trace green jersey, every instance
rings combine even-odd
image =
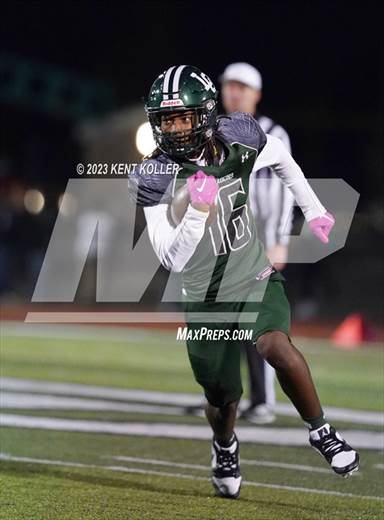
[[[203,167],[188,163],[182,163],[182,170],[176,175],[179,182],[201,169],[207,174],[215,177],[219,187],[217,205],[217,215],[210,224],[206,226],[205,232],[192,257],[183,269],[183,286],[186,299],[210,301],[216,299],[229,301],[241,290],[251,286],[253,282],[265,278],[273,271],[258,238],[256,224],[248,205],[249,180],[258,151],[254,148],[238,143],[223,143],[227,151],[227,156],[221,165]]]
[[[256,158],[266,144],[266,137],[260,126],[252,116],[242,113],[236,113],[229,116],[219,118],[215,138],[223,147],[226,157],[220,165],[199,166],[192,162],[178,163],[180,167],[177,173],[171,176],[159,175],[142,176],[138,175],[130,176],[130,182],[136,185],[138,205],[151,206],[162,203],[170,204],[177,188],[184,184],[187,178],[202,169],[207,175],[212,175],[217,179],[218,187],[217,215],[207,228],[193,255],[185,266],[183,272],[183,290],[185,299],[195,301],[230,301],[244,289],[272,274],[274,270],[267,258],[262,245],[257,236],[257,229],[248,204],[249,182]],[[165,166],[174,161],[163,153],[147,161],[155,166]],[[282,278],[280,274],[273,274],[273,276]]]

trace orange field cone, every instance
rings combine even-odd
[[[337,347],[350,350],[361,347],[362,342],[373,338],[361,313],[355,313],[347,316],[331,335],[331,340]]]

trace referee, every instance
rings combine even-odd
[[[294,199],[290,191],[273,172],[271,168],[263,168],[251,174],[249,194],[251,211],[256,219],[260,239],[263,243],[271,263],[279,270],[283,269],[287,261],[289,238],[292,226]],[[220,78],[222,102],[226,114],[238,111],[250,113],[257,119],[264,132],[280,138],[291,153],[290,141],[287,132],[270,118],[260,114],[257,108],[262,96],[262,79],[258,69],[247,63],[233,63],[228,65]],[[258,353],[253,344],[249,342],[245,347],[250,379],[250,406],[242,412],[241,417],[245,418],[256,424],[266,424],[274,421],[275,396],[274,385],[274,370]]]

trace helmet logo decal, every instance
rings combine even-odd
[[[163,86],[163,99],[169,99],[169,94],[168,96],[169,89],[170,77],[173,71],[176,67],[177,66],[173,66],[168,69],[165,74]]]
[[[169,99],[161,101],[160,106],[161,107],[181,106],[184,106],[184,104],[182,100],[180,99]]]
[[[201,71],[200,75],[199,75],[192,71],[191,76],[192,77],[198,80],[204,87],[206,91],[210,90],[215,93],[216,89],[213,83],[209,77]]]
[[[176,93],[179,91],[179,82],[181,74],[186,65],[182,65],[178,67],[174,75],[173,80],[172,88],[173,92],[173,96],[174,98],[178,98],[180,96]]]
[[[179,89],[179,82],[181,74],[186,65],[181,65],[179,66],[175,66],[171,67],[166,71],[164,79],[163,88],[163,100],[176,99],[180,97],[178,93]],[[172,89],[169,88],[172,82]],[[167,106],[166,104],[161,106]]]

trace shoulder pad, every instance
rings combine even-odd
[[[217,132],[218,136],[223,138],[230,143],[236,142],[256,149],[260,153],[266,143],[266,135],[259,124],[254,117],[249,114],[242,112],[236,112],[227,116],[222,116],[218,118]]]
[[[153,206],[160,203],[169,204],[171,201],[171,182],[179,168],[178,164],[173,161],[165,154],[161,154],[155,158],[146,159],[135,167],[134,171],[128,176],[128,182],[129,192],[132,202],[140,206]]]

